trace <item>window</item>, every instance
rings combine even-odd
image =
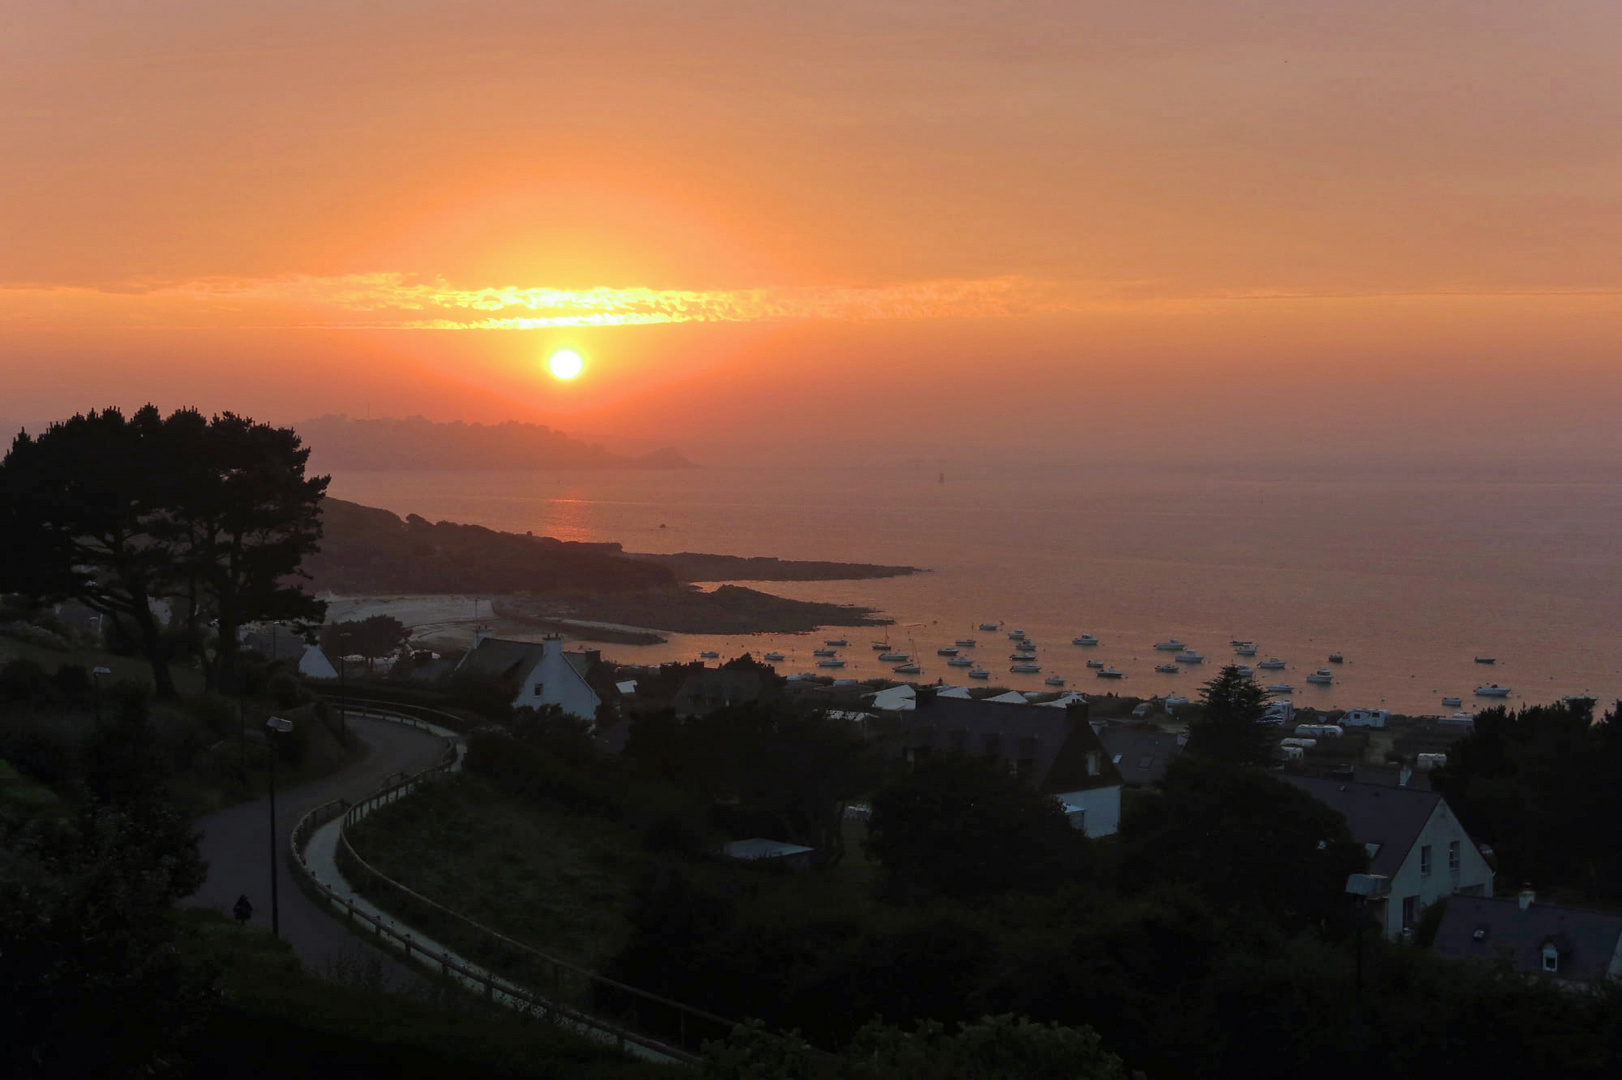
[[[1432,845],[1422,845],[1420,852],[1420,871],[1421,875],[1430,875],[1432,871]]]
[[[1542,962],[1543,970],[1547,972],[1559,972],[1559,952],[1553,943],[1546,943],[1542,949]]]
[[[1449,869],[1453,872],[1458,872],[1461,867],[1461,842],[1457,840],[1449,841],[1448,857]]]
[[[1404,898],[1402,904],[1402,929],[1406,930],[1415,928],[1418,920],[1420,896],[1415,895]]]
[[[534,683],[533,691],[533,695],[540,698],[543,694],[544,684],[540,682]]]
[[[1088,751],[1086,757],[1086,772],[1088,776],[1099,776],[1101,768],[1100,755],[1098,751]]]

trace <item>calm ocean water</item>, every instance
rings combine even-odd
[[[779,595],[871,605],[897,621],[888,639],[922,655],[925,680],[968,681],[934,652],[959,637],[978,637],[977,658],[999,684],[1034,690],[1052,673],[1085,691],[1193,694],[1232,654],[1230,639],[1253,639],[1260,655],[1286,659],[1288,671],[1258,673],[1263,682],[1292,682],[1297,703],[1341,707],[1380,705],[1415,713],[1452,712],[1439,699],[1458,694],[1474,710],[1473,687],[1489,681],[1512,687],[1512,704],[1589,690],[1608,703],[1622,693],[1622,468],[1367,465],[1142,467],[898,460],[855,468],[725,464],[678,472],[522,473],[349,473],[333,477],[332,495],[395,511],[578,540],[622,542],[628,550],[709,552],[908,564],[930,568],[931,573],[881,581],[760,584]],[[849,637],[845,678],[888,674],[868,646],[886,632],[857,629],[805,635],[675,636],[663,647],[607,646],[605,654],[632,664],[694,658],[702,649],[788,653],[787,670],[810,670],[823,637]],[[1041,675],[1010,675],[1007,636],[973,630],[982,621],[1026,629],[1039,645]],[[1206,655],[1206,663],[1173,676],[1154,673],[1153,643],[1174,635]],[[1309,685],[1303,679],[1337,649],[1346,655],[1331,687]],[[1120,684],[1098,680],[1083,662],[1098,658],[1129,673]],[[1086,630],[1103,640],[1097,649],[1075,648],[1069,640]]]

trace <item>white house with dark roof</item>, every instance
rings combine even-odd
[[[1417,926],[1422,911],[1437,900],[1456,895],[1491,897],[1495,874],[1440,793],[1412,788],[1285,775],[1285,779],[1345,816],[1353,839],[1364,845],[1370,859],[1370,872],[1390,879],[1389,899],[1380,903],[1376,915],[1387,938],[1394,938]]]
[[[562,638],[550,637],[538,642],[526,642],[498,639],[482,633],[476,636],[474,648],[466,654],[456,668],[457,672],[490,682],[511,693],[513,708],[540,708],[551,705],[559,706],[567,715],[593,722],[602,699],[587,681],[585,671],[590,659],[582,654],[564,653]]]
[[[1449,900],[1432,947],[1443,956],[1491,962],[1507,960],[1518,970],[1545,975],[1560,982],[1587,983],[1606,978],[1622,978],[1622,913],[1592,911],[1536,902],[1536,894],[1526,889],[1516,898],[1462,896]]]

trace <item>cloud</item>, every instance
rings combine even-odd
[[[382,272],[331,276],[297,275],[260,279],[206,278],[183,282],[129,282],[98,288],[34,286],[0,287],[0,323],[41,328],[98,326],[184,329],[209,327],[434,330],[503,330],[574,326],[623,326],[692,323],[738,323],[799,319],[853,321],[1008,318],[1025,316],[1116,311],[1175,311],[1221,304],[1309,304],[1427,299],[1587,299],[1611,308],[1622,295],[1614,289],[1355,291],[1322,292],[1260,289],[1189,293],[1142,281],[1046,281],[1017,276],[875,285],[786,286],[701,290],[603,286],[581,289],[514,285],[462,287],[437,278]]]

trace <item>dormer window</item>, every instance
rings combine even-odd
[[[1485,926],[1479,926],[1473,931],[1472,938],[1476,943],[1484,943],[1488,935],[1488,928]]]
[[[1088,751],[1086,757],[1086,772],[1088,776],[1096,776],[1100,775],[1101,766],[1100,755],[1098,751]]]
[[[1559,971],[1559,951],[1553,943],[1545,943],[1542,949],[1542,959],[1543,971],[1552,973]]]

